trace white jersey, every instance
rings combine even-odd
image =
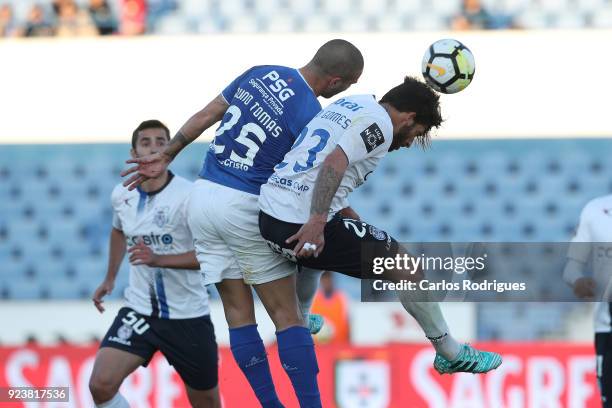
[[[343,178],[331,204],[330,217],[338,211],[348,206],[348,194],[362,184],[388,151],[393,139],[393,128],[390,117],[386,111],[375,99],[373,95],[359,95],[339,99],[321,111],[306,125],[291,149],[285,156],[283,162],[276,166],[275,172],[261,188],[259,202],[261,210],[273,217],[286,222],[304,224],[309,219],[312,196],[316,180],[322,164],[329,153],[339,145],[346,155],[349,163]]]
[[[612,289],[612,194],[591,200],[583,209],[580,218],[580,223],[572,242],[577,244],[569,246],[568,257],[584,264],[591,262],[593,269],[593,277],[598,287],[604,288],[610,294]],[[595,318],[595,332],[612,332],[611,314],[612,310],[612,303],[604,302],[599,302],[596,307]],[[569,279],[574,281],[581,276],[575,276]],[[588,245],[580,243],[589,243]]]
[[[129,190],[120,184],[115,187],[111,196],[113,211],[113,227],[124,232],[128,248],[141,240],[157,254],[179,254],[194,250],[192,235],[188,227],[186,211],[193,183],[183,178],[171,174],[169,183],[157,192],[147,193],[139,189]],[[125,291],[126,304],[140,314],[170,319],[181,319],[198,317],[209,313],[208,294],[203,282],[203,276],[199,270],[191,270],[155,268],[144,265],[130,265],[129,284]]]

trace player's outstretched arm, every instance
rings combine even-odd
[[[114,283],[122,261],[126,253],[125,236],[122,230],[112,228],[110,237],[109,248],[110,246],[108,264],[106,277],[100,286],[95,291],[92,298],[95,306],[101,314],[105,309],[102,304],[104,302],[103,297],[110,294],[114,287]]]
[[[149,247],[140,240],[137,244],[132,246],[128,251],[130,253],[129,262],[134,265],[145,265],[153,267],[176,269],[186,269],[199,270],[200,266],[197,259],[194,251],[178,254],[165,255],[155,254],[150,247]]]
[[[327,157],[323,163],[316,180],[311,204],[310,217],[307,223],[303,225],[297,233],[286,240],[287,243],[298,241],[294,251],[297,257],[307,257],[313,255],[316,257],[322,252],[324,245],[324,228],[326,224],[330,206],[348,166],[348,159],[342,148],[336,147]],[[303,247],[306,243],[315,245],[316,249],[312,251]]]
[[[121,173],[122,177],[135,173],[127,180],[122,184],[132,190],[145,181],[150,178],[156,178],[163,174],[172,160],[176,157],[181,150],[196,139],[207,129],[222,119],[229,105],[221,94],[209,103],[200,111],[195,114],[187,121],[170,141],[162,151],[151,155],[130,159],[125,162],[137,164]]]

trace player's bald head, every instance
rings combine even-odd
[[[364,64],[364,60],[362,55],[358,48],[348,41],[340,39],[334,39],[323,44],[318,50],[309,64],[320,73],[335,77],[339,77],[343,79],[355,79],[360,75],[363,70]]]

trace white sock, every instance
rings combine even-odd
[[[404,308],[418,323],[423,330],[437,352],[447,359],[451,360],[455,359],[459,352],[461,346],[451,335],[438,303],[436,302],[418,302],[413,299],[415,294],[410,291],[398,291],[399,298]]]
[[[130,408],[130,407],[126,399],[118,392],[112,399],[108,401],[98,405],[96,405],[96,408]]]
[[[299,306],[306,326],[308,326],[309,316],[311,307],[318,288],[320,276],[322,275],[323,271],[302,267],[302,270],[297,275],[297,279],[296,288]]]

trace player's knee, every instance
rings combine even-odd
[[[198,391],[195,396],[192,393],[191,403],[194,408],[219,408],[221,407],[219,395],[217,386],[214,389],[206,391]]]
[[[255,316],[251,311],[242,309],[233,305],[224,306],[224,311],[227,323],[230,328],[240,327],[246,325],[255,324]]]
[[[89,387],[92,397],[97,404],[108,401],[113,398],[118,391],[119,385],[112,378],[101,375],[94,375],[90,379],[89,383]]]
[[[277,330],[283,330],[289,327],[295,326],[299,326],[304,325],[304,323],[301,315],[296,308],[291,308],[277,307],[269,311],[270,318],[271,318],[275,325]]]

